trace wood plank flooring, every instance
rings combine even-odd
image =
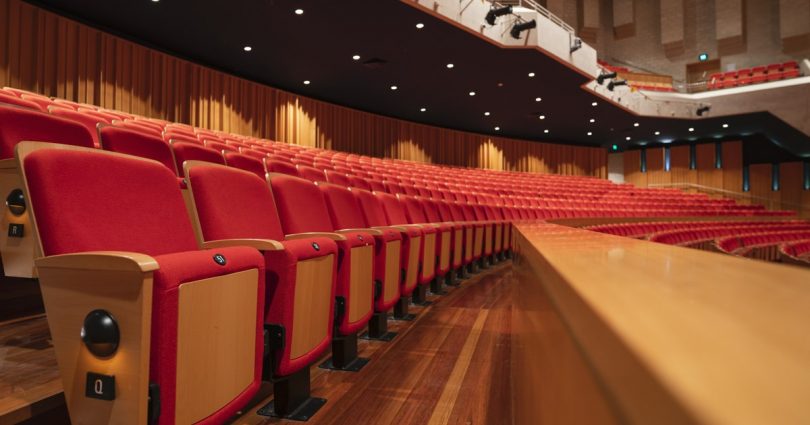
[[[312,391],[314,396],[328,398],[327,404],[307,424],[397,424],[512,424],[510,376],[512,281],[511,261],[493,267],[465,281],[457,288],[448,288],[448,295],[428,298],[435,302],[429,307],[411,307],[417,318],[411,322],[389,322],[389,330],[399,333],[391,343],[360,340],[359,353],[372,361],[358,373],[328,371],[312,366]],[[68,424],[57,367],[44,315],[20,321],[0,323],[0,425],[14,424],[34,415],[25,424]],[[258,416],[255,412],[273,398],[269,384],[244,414],[231,423],[238,425],[263,425],[294,422]]]

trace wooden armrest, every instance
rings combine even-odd
[[[6,159],[0,160],[0,169],[14,169],[18,167],[18,165],[17,161],[13,158],[9,159]]]
[[[345,229],[337,230],[336,233],[340,234],[357,232],[361,232],[379,236],[379,235],[383,235],[383,231],[379,229],[369,228],[359,228],[357,229]]]
[[[407,228],[401,226],[393,225],[391,226],[375,226],[371,228],[373,229],[388,230],[393,230],[401,232],[407,232]]]
[[[148,272],[160,269],[157,261],[152,257],[144,254],[131,252],[109,251],[95,251],[78,253],[57,255],[39,258],[35,262],[36,267],[40,269],[47,268],[76,269],[74,270],[95,270],[141,272]]]
[[[201,248],[206,249],[222,248],[229,247],[244,246],[254,248],[261,251],[280,251],[284,250],[284,246],[278,241],[266,239],[222,239],[224,240],[203,241]]]
[[[319,237],[328,238],[337,241],[344,241],[348,239],[344,236],[336,233],[326,232],[303,232],[305,233],[300,233],[285,235],[285,239],[288,240],[306,239]]]

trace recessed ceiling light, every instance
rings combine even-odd
[[[597,106],[598,103],[597,102],[593,102],[591,104],[593,107]]]
[[[243,49],[245,52],[249,52],[252,51],[252,47],[250,46],[244,46]]]
[[[302,15],[304,12],[304,10],[299,8],[300,9],[296,9],[295,12],[296,15]]]
[[[544,120],[546,118],[545,115],[541,115],[540,114],[539,119]]]
[[[588,121],[591,123],[594,123],[595,121],[596,120],[592,118]]]
[[[494,127],[495,132],[496,131],[498,131],[501,129],[499,128],[501,127],[498,126]]]
[[[476,94],[476,92],[472,91],[470,93],[469,91],[469,96],[475,96]]]
[[[310,81],[309,80],[305,80],[303,83],[306,85],[309,85],[310,83]]]
[[[445,66],[449,69],[450,69],[454,68],[454,64],[450,63],[449,63]]]
[[[396,90],[399,88],[395,85],[393,85],[389,88],[392,90]]]
[[[545,128],[544,133],[548,134],[546,133],[549,133],[549,131],[550,130],[546,129]]]
[[[723,125],[722,123],[722,127],[724,128],[728,128],[729,126],[729,125],[724,123]]]
[[[541,102],[542,100],[542,98],[538,97],[536,98],[535,99],[536,102]]]
[[[153,2],[159,2],[159,0],[150,0]]]
[[[486,116],[490,116],[490,112],[484,112],[485,117]]]
[[[694,130],[695,129],[691,127],[687,130],[690,132],[693,132]]]
[[[422,23],[417,23],[416,26],[417,29],[421,29],[424,28],[425,25]]]
[[[639,127],[639,123],[637,121],[635,124],[634,122],[634,127]]]
[[[631,138],[632,137],[628,136],[626,138],[627,141],[631,140]]]
[[[356,54],[352,56],[352,59],[355,60],[355,61],[360,59],[361,57],[362,56]]]
[[[656,135],[660,135],[660,131],[655,131],[654,135],[655,134]]]
[[[421,113],[422,112],[426,112],[424,111],[428,110],[424,107],[420,108]]]
[[[587,132],[587,135],[590,136],[592,135],[592,132]]]
[[[528,72],[528,77],[532,78],[535,77],[535,73],[534,72],[530,72],[529,74]]]

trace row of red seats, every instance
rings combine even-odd
[[[717,73],[710,75],[708,85],[709,90],[728,88],[761,83],[799,77],[801,74],[797,61],[789,61],[784,63],[779,63],[743,69],[736,71],[730,71],[723,73]]]
[[[715,242],[716,247],[723,252],[731,254],[744,256],[753,249],[771,246],[777,246],[785,242],[800,241],[810,239],[810,231],[771,231],[745,234],[740,234],[719,238]]]
[[[780,259],[783,262],[810,267],[810,239],[802,240],[784,243],[779,246]]]
[[[783,225],[792,225],[805,223],[803,221],[792,220],[788,221],[767,222],[757,221],[679,221],[657,222],[619,223],[615,223],[585,227],[588,230],[620,236],[639,238],[647,238],[654,233],[678,230],[694,230],[703,228],[720,227],[750,226],[765,225],[772,223]]]
[[[726,236],[744,233],[794,231],[810,230],[810,223],[793,223],[785,224],[777,222],[764,222],[752,225],[740,226],[730,226],[708,227],[693,229],[672,230],[654,233],[649,238],[650,241],[673,245],[691,245],[706,241],[717,240]]]

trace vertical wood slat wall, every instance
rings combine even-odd
[[[97,30],[17,0],[0,0],[0,85],[10,86],[70,100],[207,128],[266,138],[283,142],[382,157],[494,169],[607,177],[607,154],[605,149],[533,142],[488,136],[433,127],[359,111],[311,99],[246,80],[162,53]]]
[[[689,169],[689,146],[677,146],[670,148],[671,168],[669,172],[664,170],[663,152],[664,148],[646,148],[647,173],[640,172],[640,150],[626,151],[624,155],[625,181],[640,187],[647,187],[654,184],[683,183],[692,183],[739,193],[742,202],[758,203],[774,209],[791,209],[797,211],[800,217],[810,218],[810,190],[804,190],[803,181],[803,164],[799,162],[780,163],[780,189],[775,191],[772,186],[772,164],[753,164],[749,166],[749,192],[743,192],[743,162],[741,142],[723,142],[722,147],[722,165],[720,169],[715,168],[715,143],[700,144],[696,146],[696,169]]]

